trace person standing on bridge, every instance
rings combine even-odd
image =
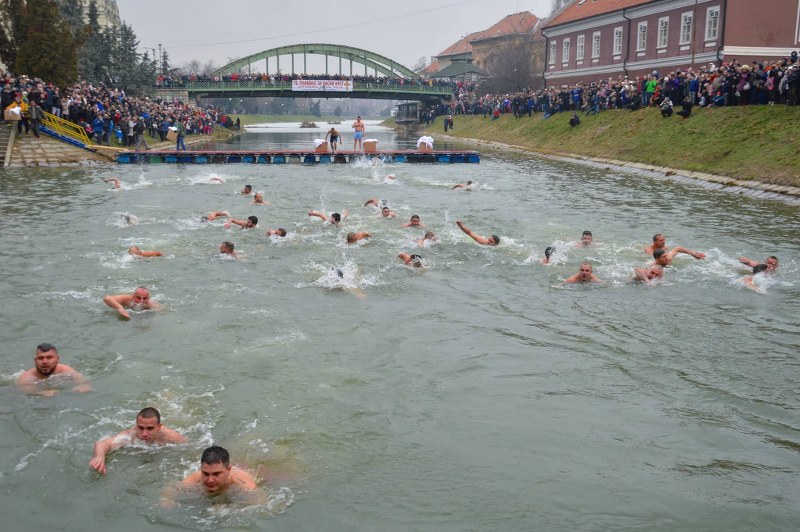
[[[365,125],[362,121],[360,116],[357,116],[356,121],[352,124],[352,128],[354,128],[354,145],[353,150],[355,151],[357,147],[359,150],[363,150],[362,140],[365,132]]]

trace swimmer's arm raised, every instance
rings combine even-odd
[[[308,216],[312,216],[317,217],[323,220],[323,221],[327,221],[328,217],[325,214],[318,211],[313,211],[313,210],[308,212]]]
[[[738,261],[741,263],[751,267],[755,267],[758,263],[758,262],[743,256],[738,258]]]
[[[684,247],[679,246],[675,246],[668,252],[672,258],[678,253],[682,253],[687,254],[698,260],[701,260],[705,258],[705,254],[701,252],[696,252]]]

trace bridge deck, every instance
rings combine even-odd
[[[117,156],[117,163],[122,164],[155,163],[206,164],[228,164],[233,163],[256,164],[310,164],[349,163],[364,159],[369,160],[377,158],[386,163],[480,163],[480,153],[475,151],[458,151],[446,150],[425,152],[413,150],[380,150],[373,152],[350,151],[326,152],[316,152],[312,150],[275,150],[265,151],[130,151],[120,152]]]

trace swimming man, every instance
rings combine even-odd
[[[184,437],[176,431],[162,425],[160,412],[156,408],[148,407],[141,410],[136,417],[134,426],[121,432],[116,435],[97,441],[94,446],[93,456],[90,462],[90,467],[105,475],[107,471],[106,464],[106,457],[108,453],[118,449],[123,446],[135,443],[155,444],[182,443],[186,441]]]

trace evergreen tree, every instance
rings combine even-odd
[[[64,21],[68,24],[73,35],[81,47],[86,37],[87,29],[83,19],[83,8],[81,0],[59,0],[59,9]]]
[[[85,40],[79,57],[78,70],[81,78],[91,81],[101,81],[108,70],[110,63],[111,51],[109,45],[109,40],[100,27],[98,17],[97,5],[95,0],[91,0],[88,5],[87,10],[87,21],[85,35]]]
[[[67,25],[63,23],[57,4],[52,0],[27,0],[25,7],[21,12],[21,32],[17,41],[19,45],[13,67],[14,71],[42,78],[62,86],[73,83],[77,80],[77,56],[75,40]]]
[[[10,66],[14,65],[16,60],[19,45],[22,41],[27,31],[24,18],[25,4],[24,0],[0,0],[3,4],[0,7],[0,61]]]

